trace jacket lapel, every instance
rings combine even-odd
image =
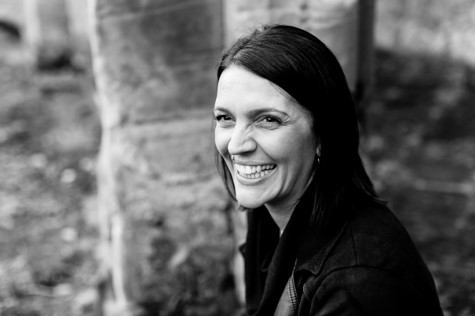
[[[270,215],[267,209],[262,207],[248,212],[248,232],[246,242],[245,261],[246,301],[248,315],[273,315],[276,307],[289,278],[293,272],[302,236],[301,231],[307,232],[313,206],[308,202],[313,201],[310,189],[303,197],[293,212],[279,241],[279,230]]]

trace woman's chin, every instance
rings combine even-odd
[[[238,201],[239,205],[245,208],[250,209],[256,209],[262,206],[263,204],[250,203],[242,202],[244,203],[239,202],[239,199]]]
[[[243,207],[250,209],[255,209],[260,207],[265,203],[254,197],[244,196],[240,196],[238,193],[236,197],[237,198],[237,202]]]

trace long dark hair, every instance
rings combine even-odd
[[[381,202],[373,189],[373,185],[365,170],[358,151],[359,143],[359,132],[354,102],[341,66],[332,52],[318,38],[306,31],[295,27],[283,25],[266,25],[255,30],[250,34],[239,39],[224,53],[218,67],[217,73],[218,81],[224,70],[233,65],[242,67],[280,87],[311,113],[313,122],[313,130],[320,146],[319,162],[315,164],[314,184],[315,198],[312,220],[315,224],[323,225],[339,211],[347,210],[357,201]],[[223,158],[217,152],[217,167],[230,195],[235,199],[234,187],[230,173]]]

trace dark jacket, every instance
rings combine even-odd
[[[415,247],[407,231],[389,209],[382,205],[368,203],[366,207],[357,207],[336,227],[323,235],[310,222],[311,207],[308,198],[302,200],[293,213],[280,239],[279,230],[264,207],[248,212],[248,234],[244,249],[246,286],[246,307],[248,315],[273,315],[277,304],[287,282],[293,273],[297,294],[296,315],[443,315],[432,276]]]

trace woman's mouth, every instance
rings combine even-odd
[[[248,165],[244,165],[235,163],[235,165],[236,171],[238,175],[246,179],[258,179],[263,177],[270,173],[270,172],[276,168],[275,164],[253,165],[252,166]]]

